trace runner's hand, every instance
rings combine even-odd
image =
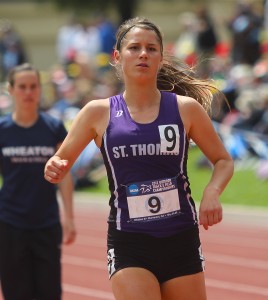
[[[67,245],[73,243],[75,241],[76,235],[76,231],[74,223],[74,221],[69,219],[67,220],[65,220],[63,224],[63,243]]]
[[[219,193],[217,190],[209,189],[205,189],[202,200],[201,201],[199,211],[199,224],[204,226],[205,231],[206,230],[211,226],[216,224],[222,221],[222,208],[221,204],[219,200]]]
[[[68,161],[66,160],[60,159],[60,157],[56,156],[54,156],[50,158],[46,164],[44,172],[44,178],[48,181],[52,183],[59,183],[63,178],[67,171]]]

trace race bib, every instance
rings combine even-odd
[[[168,125],[159,125],[158,127],[160,136],[161,152],[161,153],[165,153],[170,154],[170,153],[177,154],[179,153],[179,132],[178,125],[174,124],[175,125],[172,124]]]
[[[139,182],[130,184],[126,188],[130,222],[139,222],[154,221],[159,220],[165,218],[173,217],[175,215],[179,214],[180,209],[180,205],[178,192],[177,181],[175,177],[174,178],[170,178],[151,181]]]

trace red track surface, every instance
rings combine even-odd
[[[224,221],[206,231],[201,228],[201,237],[206,263],[206,279],[208,300],[268,300],[268,210],[263,211],[238,208],[225,208]],[[81,194],[75,206],[76,214],[76,223],[78,234],[75,244],[68,246],[63,246],[63,300],[91,300],[114,299],[108,278],[106,267],[106,222],[108,207],[102,199],[93,202],[80,201]]]

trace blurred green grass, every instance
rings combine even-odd
[[[262,181],[256,177],[254,169],[241,169],[235,171],[233,176],[229,184],[221,196],[221,202],[224,204],[230,204],[251,206],[264,207],[268,207],[268,180]],[[211,174],[211,169],[198,167],[198,162],[202,155],[199,149],[194,147],[189,150],[188,173],[191,185],[192,195],[195,201],[199,202],[202,196],[203,190],[210,178]],[[85,192],[101,194],[109,196],[107,178],[105,177],[99,181],[96,186],[82,189],[81,191]]]
[[[222,203],[229,204],[243,205],[264,206],[268,206],[268,180],[264,181],[260,180],[256,175],[254,170],[250,168],[244,168],[246,169],[235,170],[234,174],[231,180],[225,190],[221,196]],[[196,148],[190,149],[188,168],[188,174],[190,179],[192,192],[194,199],[197,201],[201,200],[203,189],[210,178],[211,174],[211,170],[207,168],[200,169],[197,164],[198,158],[199,160],[201,156],[201,152]]]

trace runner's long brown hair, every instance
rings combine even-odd
[[[161,68],[158,73],[157,80],[157,86],[159,90],[174,92],[179,95],[191,97],[200,103],[207,112],[211,112],[211,107],[213,99],[217,98],[222,99],[226,97],[217,89],[212,80],[199,79],[195,77],[195,68],[191,67],[172,55],[164,52],[163,40],[163,36],[159,28],[153,23],[147,19],[142,17],[135,17],[124,22],[118,29],[116,36],[115,50],[120,52],[122,44],[129,31],[134,27],[142,28],[148,30],[152,30],[155,32],[160,45],[161,52],[163,57],[163,63]],[[117,68],[117,74],[120,78],[120,70]]]

